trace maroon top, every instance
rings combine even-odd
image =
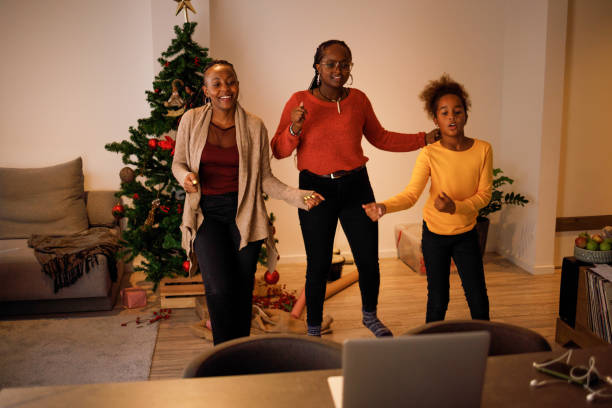
[[[211,195],[229,193],[238,191],[238,177],[239,155],[237,145],[225,148],[212,144],[207,140],[201,156],[201,162],[199,172],[203,195]],[[235,127],[233,126],[227,129],[222,129],[211,123],[209,129],[209,133],[214,132],[219,134],[220,138],[230,138],[235,141]]]

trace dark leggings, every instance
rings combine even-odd
[[[202,196],[200,207],[203,212],[205,221],[198,230],[194,244],[194,248],[202,274],[206,295],[206,299],[212,327],[214,345],[239,337],[250,336],[252,305],[252,296],[257,259],[263,241],[249,242],[247,246],[239,250],[240,234],[235,222],[237,199],[237,193]]]
[[[299,185],[301,189],[318,191],[326,200],[309,211],[299,210],[299,217],[307,258],[306,287],[307,325],[312,326],[321,326],[327,279],[331,264],[333,245],[337,224],[339,220],[349,242],[359,274],[359,282],[363,310],[370,312],[376,311],[379,291],[380,278],[378,258],[378,223],[370,221],[361,205],[375,201],[366,168],[337,179],[322,178],[307,171],[300,172]]]
[[[485,280],[483,264],[476,229],[457,235],[441,235],[431,232],[423,221],[422,249],[427,276],[428,292],[426,322],[439,321],[444,320],[449,301],[449,280],[451,257],[454,261],[458,270],[471,315],[473,319],[489,320],[489,304]]]

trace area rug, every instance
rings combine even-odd
[[[0,388],[28,386],[80,384],[110,382],[140,381],[147,380],[157,337],[158,323],[137,325],[134,321],[122,327],[122,323],[135,318],[132,314],[101,317],[0,321]]]

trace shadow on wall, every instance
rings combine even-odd
[[[491,223],[489,231],[489,243],[487,246],[487,251],[494,251],[514,262],[520,267],[525,268],[529,265],[528,258],[531,252],[531,248],[534,244],[535,229],[535,223],[529,221],[524,219],[525,212],[518,208],[507,208],[495,215],[491,216]]]

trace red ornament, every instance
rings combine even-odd
[[[122,217],[124,213],[124,208],[121,204],[117,204],[112,208],[112,212],[113,216],[118,217]]]
[[[190,267],[190,262],[191,261],[187,260],[183,262],[182,266],[185,272],[189,273]]]
[[[177,205],[177,213],[180,214],[182,213],[183,209],[181,204],[179,202]]]
[[[133,198],[134,200],[138,200],[139,199],[139,195],[138,193],[134,193]]]
[[[148,145],[151,150],[155,150],[158,146],[158,140],[156,139],[149,139],[148,144]]]
[[[267,270],[264,275],[264,279],[266,283],[272,285],[272,284],[276,284],[279,280],[279,274],[275,269],[272,273],[268,270]]]
[[[164,140],[159,141],[158,144],[159,147],[164,150],[173,150],[175,145],[175,141],[169,136],[166,135]]]
[[[197,57],[195,57],[194,62],[196,66],[197,66],[201,65],[199,63],[199,58]]]
[[[155,88],[154,92],[155,90],[155,93],[160,93],[160,89],[159,88]]]
[[[167,60],[164,65],[166,67],[168,67],[170,64]]]

